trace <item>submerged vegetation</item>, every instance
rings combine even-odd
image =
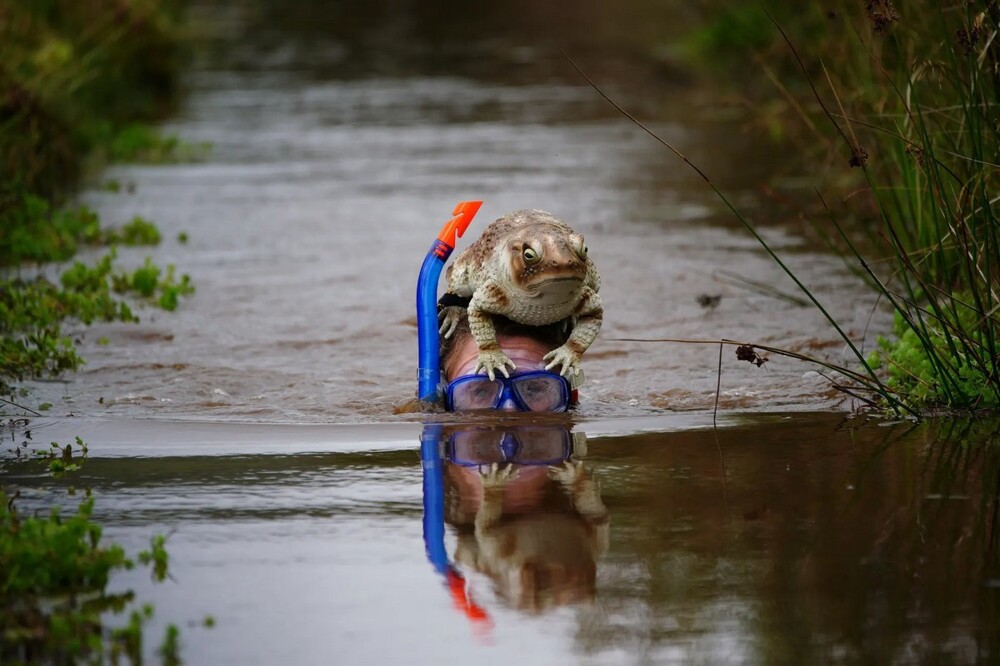
[[[121,546],[102,542],[102,527],[92,519],[95,501],[88,490],[73,512],[66,516],[57,504],[45,516],[23,515],[17,506],[18,492],[10,496],[0,487],[0,662],[7,664],[52,663],[143,663],[143,629],[155,611],[149,603],[136,608],[132,591],[113,593],[107,589],[112,573],[133,569],[137,564],[149,567],[153,580],[163,582],[169,575],[169,557],[162,534],[152,537],[149,548],[130,558]],[[10,421],[0,430],[16,444],[10,454],[0,458],[0,470],[17,465],[22,473],[40,465],[53,479],[64,479],[84,465],[89,447],[78,437],[75,446],[53,443],[47,448],[31,450],[30,430],[18,430],[23,423]],[[160,651],[165,663],[177,663],[178,633],[175,626],[169,624]],[[123,626],[112,627],[115,618],[128,611],[128,620]],[[25,432],[23,441],[16,443],[15,432]],[[76,490],[70,485],[68,493],[76,496]]]
[[[824,187],[840,193],[835,200],[813,193],[811,216],[895,313],[894,337],[881,339],[875,352],[865,355],[844,335],[863,371],[850,374],[856,396],[901,411],[926,414],[936,409],[993,410],[1000,408],[1000,202],[1000,125],[997,114],[1000,91],[1000,5],[993,0],[910,3],[898,9],[888,0],[857,3],[841,0],[819,6],[777,1],[761,5],[709,2],[719,18],[691,37],[689,48],[717,67],[751,50],[759,84],[745,91],[752,102],[764,102],[769,129],[798,144],[813,173],[827,178]]]

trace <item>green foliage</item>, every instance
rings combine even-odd
[[[80,3],[73,0],[13,0],[0,9],[0,269],[9,269],[0,275],[0,394],[11,394],[14,383],[29,378],[52,377],[83,364],[65,324],[138,320],[123,294],[165,309],[176,310],[180,297],[194,292],[188,276],[175,277],[173,266],[162,270],[148,261],[130,275],[114,268],[115,250],[90,266],[79,261],[63,272],[57,285],[37,270],[31,278],[21,278],[22,265],[70,261],[82,246],[157,245],[162,235],[153,223],[137,216],[120,229],[103,228],[96,214],[85,206],[67,207],[58,204],[76,181],[86,154],[122,160],[166,161],[193,157],[205,147],[193,147],[150,128],[146,122],[161,116],[174,99],[178,55],[177,19],[182,0],[120,2],[107,0]]]
[[[205,143],[195,144],[182,141],[176,136],[164,135],[158,130],[146,124],[130,124],[119,131],[106,142],[102,143],[109,159],[114,162],[126,162],[155,164],[196,161],[205,157],[210,149],[210,145]]]
[[[713,18],[694,30],[686,37],[685,46],[688,52],[708,60],[718,60],[720,56],[727,57],[743,53],[748,49],[759,50],[770,44],[773,38],[771,22],[757,5],[748,3],[722,5],[713,14]]]
[[[63,272],[58,286],[41,277],[28,281],[17,279],[0,280],[0,392],[9,394],[12,389],[11,381],[21,381],[26,378],[54,377],[65,371],[76,369],[84,362],[76,351],[73,341],[62,329],[68,320],[88,325],[96,321],[138,322],[138,318],[126,301],[117,298],[116,294],[138,296],[150,304],[169,310],[176,309],[180,297],[194,292],[189,276],[184,275],[178,280],[172,265],[167,267],[165,274],[148,257],[143,265],[130,274],[113,268],[117,252],[112,250],[91,266],[78,261]]]
[[[136,216],[120,230],[108,230],[103,241],[107,244],[120,244],[128,246],[156,246],[161,242],[162,236],[155,224],[141,217]]]
[[[112,575],[136,566],[119,545],[103,543],[101,526],[93,520],[95,500],[89,493],[68,518],[55,506],[43,517],[21,515],[16,506],[17,495],[12,497],[0,486],[0,664],[67,663],[143,663],[143,632],[154,611],[149,603],[129,610],[135,595],[130,591],[113,595],[106,590]],[[50,476],[59,477],[79,469],[86,459],[88,446],[77,436],[75,447],[54,442],[47,448],[36,450],[29,456],[20,453],[29,446],[31,437],[27,419],[11,420],[3,428],[22,432],[25,440],[11,451],[14,455],[0,458],[0,470],[12,464],[34,465],[39,461],[47,463]],[[151,538],[150,549],[139,553],[136,558],[142,566],[149,566],[153,580],[162,581],[169,575],[165,536],[157,535]],[[179,664],[180,635],[175,625],[170,625],[158,652],[164,663]],[[123,626],[106,627],[103,620],[129,611],[128,620]]]
[[[150,298],[154,293],[159,282],[160,267],[153,265],[148,258],[143,266],[136,269],[131,276],[125,277],[124,281],[120,281],[116,283],[116,289],[124,290],[130,288],[142,295]]]
[[[168,624],[163,641],[157,652],[162,659],[163,666],[178,666],[182,663],[179,656],[180,650],[180,633],[178,628],[173,624]]]
[[[18,205],[12,208],[4,225],[0,229],[0,267],[13,267],[26,262],[41,263],[67,260],[76,254],[80,246],[115,245],[159,245],[162,236],[154,223],[137,216],[119,230],[102,228],[98,216],[90,209],[85,206],[63,209],[56,209],[46,201],[36,196],[21,192]]]
[[[151,565],[153,578],[161,583],[168,575],[169,556],[165,548],[166,538],[162,535],[156,535],[151,539],[150,550],[146,551],[141,551],[138,555],[139,562],[144,565]]]
[[[179,281],[175,278],[175,268],[172,264],[168,264],[165,278],[159,282],[160,294],[155,303],[161,308],[168,311],[172,311],[176,309],[180,296],[189,295],[193,294],[195,289],[188,275],[183,273]]]
[[[128,623],[124,626],[112,630],[110,654],[112,663],[117,663],[123,656],[127,657],[132,664],[141,664],[143,652],[143,629],[145,622],[152,618],[154,610],[151,604],[144,604],[141,608],[132,610],[130,614]]]
[[[934,408],[975,409],[1000,407],[1000,220],[998,209],[1000,130],[994,112],[1000,93],[1000,42],[990,37],[1000,31],[1000,10],[992,0],[952,3],[918,2],[907,5],[901,14],[888,0],[859,3],[837,0],[821,7],[782,0],[770,0],[760,9],[750,5],[734,10],[738,14],[768,11],[775,23],[751,42],[738,38],[741,29],[722,14],[709,28],[733,38],[732,44],[702,39],[702,48],[725,64],[734,43],[753,50],[764,80],[771,81],[765,126],[774,124],[784,106],[783,126],[804,125],[799,134],[811,174],[817,162],[835,165],[830,175],[843,200],[835,209],[824,206],[818,216],[831,220],[825,235],[840,237],[838,248],[896,312],[895,337],[879,342],[879,353],[866,359],[880,364],[882,375],[869,374],[865,382],[889,404],[915,411]],[[860,243],[857,231],[868,232]]]
[[[877,349],[870,354],[869,361],[873,366],[884,369],[888,377],[887,386],[914,405],[937,406],[951,406],[956,400],[973,409],[1000,409],[1000,398],[990,387],[996,385],[996,379],[987,375],[989,365],[976,356],[976,351],[989,348],[982,339],[982,330],[967,319],[953,323],[962,327],[959,334],[963,340],[976,344],[969,350],[960,343],[953,351],[955,333],[938,324],[928,325],[924,331],[926,337],[922,337],[898,311],[894,319],[894,338],[879,336]],[[948,379],[942,379],[941,362],[948,362]]]
[[[774,69],[783,74],[791,71],[790,60],[782,51],[783,46],[771,20],[760,3],[734,3],[723,0],[701,0],[707,6],[704,12],[705,20],[682,39],[681,48],[691,63],[715,77],[719,75],[733,77],[743,86],[754,89],[765,88],[766,79],[760,77],[761,68]],[[782,25],[793,24],[797,38],[809,43],[823,40],[829,17],[828,8],[815,3],[799,3],[782,0],[764,3],[763,7]],[[756,100],[761,119],[776,125],[787,118],[775,118],[768,107],[774,102],[780,104],[783,100],[770,100],[765,98]],[[773,131],[780,132],[780,128],[776,126]]]
[[[147,257],[144,264],[130,273],[121,273],[114,277],[113,283],[115,291],[122,293],[132,292],[145,297],[151,302],[166,310],[172,311],[176,309],[180,296],[194,294],[194,288],[189,276],[185,274],[181,276],[180,281],[176,278],[174,265],[168,264],[165,273]]]
[[[132,568],[133,564],[118,545],[99,546],[102,531],[100,526],[90,520],[94,504],[93,498],[84,499],[74,514],[67,518],[61,517],[58,507],[53,507],[47,518],[21,517],[0,490],[0,532],[4,536],[0,541],[0,591],[4,596],[53,594],[100,589],[104,587],[112,570]]]
[[[179,56],[178,11],[185,0],[9,0],[0,6],[0,396],[15,393],[14,381],[60,374],[83,363],[65,326],[100,321],[138,321],[125,297],[174,309],[179,296],[193,292],[188,276],[175,279],[172,266],[162,272],[148,260],[139,270],[145,279],[115,268],[115,248],[92,264],[76,261],[55,280],[42,268],[25,270],[25,265],[70,261],[82,246],[157,245],[162,237],[152,222],[136,217],[120,230],[103,229],[96,215],[85,207],[65,207],[65,200],[85,171],[86,158],[96,165],[107,159],[164,161],[196,156],[204,147],[193,147],[149,129],[148,123],[164,116],[174,104]],[[111,574],[135,566],[119,545],[101,543],[101,526],[92,520],[94,501],[89,493],[68,518],[55,507],[44,517],[20,515],[6,489],[0,485],[0,664],[142,662],[142,630],[154,611],[150,605],[131,610],[127,625],[109,630],[102,621],[128,611],[134,594],[108,594],[106,586]],[[87,445],[77,437],[76,447],[54,443],[27,456],[31,435],[25,428],[23,442],[0,460],[0,471],[14,464],[42,464],[56,478],[77,471],[87,456]],[[150,550],[138,554],[158,581],[167,575],[168,558],[163,537],[153,537]],[[160,654],[167,663],[179,663],[177,628],[171,625]],[[121,191],[121,183],[107,183],[107,191]],[[6,427],[20,428],[23,420],[11,420]]]
[[[178,32],[180,0],[118,2],[114,0],[10,0],[4,3],[0,34],[0,119],[0,183],[13,183],[26,191],[49,199],[72,185],[80,174],[82,157],[97,147],[111,143],[134,147],[135,139],[115,139],[134,123],[163,117],[175,100],[179,63]],[[0,202],[0,218],[5,210]]]
[[[25,262],[36,262],[64,261],[75,255],[80,244],[95,244],[105,240],[98,219],[94,212],[83,206],[73,209],[56,209],[47,201],[38,196],[23,191],[9,194],[9,208],[4,224],[0,225],[0,267],[15,266]]]

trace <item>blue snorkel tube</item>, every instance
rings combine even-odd
[[[443,426],[439,424],[426,424],[421,435],[421,461],[423,477],[423,500],[424,506],[423,533],[427,557],[437,573],[443,576],[454,606],[466,616],[481,635],[490,630],[493,624],[489,614],[471,598],[466,589],[466,581],[459,571],[452,565],[448,557],[445,542],[445,498],[444,471],[445,461],[442,455]]]
[[[481,206],[483,201],[465,201],[458,204],[453,211],[453,218],[446,223],[432,245],[422,264],[418,278],[416,297],[419,360],[418,371],[418,397],[421,401],[434,402],[439,401],[441,378],[439,348],[439,326],[437,313],[438,287],[441,271],[454,249],[458,238],[462,236]]]

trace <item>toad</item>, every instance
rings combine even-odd
[[[546,369],[561,367],[560,374],[572,380],[580,371],[579,365],[582,356],[595,340],[603,322],[603,307],[599,294],[600,276],[588,253],[584,238],[563,221],[542,210],[517,210],[492,222],[475,242],[458,255],[447,271],[448,292],[441,300],[440,331],[447,339],[454,332],[463,314],[467,313],[469,325],[478,346],[478,361],[475,372],[482,370],[493,380],[497,371],[507,377],[516,366],[498,345],[492,315],[501,315],[520,324],[539,326],[562,322],[571,331],[565,343],[545,355]]]

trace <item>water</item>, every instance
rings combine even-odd
[[[510,5],[511,23],[499,22],[482,41],[419,33],[410,23],[431,10],[410,9],[356,16],[343,7],[314,6],[308,17],[232,2],[228,10],[200,8],[193,23],[214,36],[186,78],[191,95],[165,130],[214,147],[208,160],[196,164],[115,167],[106,176],[136,187],[132,195],[92,191],[82,197],[112,225],[139,214],[157,222],[167,240],[157,249],[121,250],[124,265],[140,265],[145,255],[191,275],[199,292],[173,314],[144,309],[142,325],[100,325],[79,333],[87,366],[61,383],[39,385],[37,394],[60,415],[313,423],[393,421],[392,409],[415,394],[415,282],[422,258],[457,202],[474,198],[486,201],[459,251],[492,220],[516,208],[534,207],[552,211],[585,235],[603,282],[605,326],[584,361],[583,417],[627,417],[714,407],[717,382],[718,346],[621,342],[619,338],[735,339],[769,344],[857,366],[840,339],[817,311],[733,281],[731,274],[801,297],[794,285],[688,167],[598,97],[551,42],[531,32],[548,29],[525,7]],[[887,327],[873,295],[836,258],[808,246],[786,210],[767,205],[759,189],[783,158],[770,144],[745,137],[740,121],[724,121],[723,95],[680,81],[656,54],[672,44],[683,14],[643,6],[633,17],[595,6],[578,28],[595,39],[576,47],[569,32],[561,43],[616,96],[720,183],[861,346]],[[723,360],[720,405],[723,409],[794,410],[850,407],[811,366],[776,357],[762,370],[736,360],[730,347]],[[645,14],[658,20],[660,38],[626,48],[606,22],[636,22]],[[470,29],[459,9],[444,36]],[[698,304],[702,295],[722,297],[714,309]],[[185,246],[175,240],[182,231],[191,239]]]
[[[691,83],[670,55],[693,10],[640,2],[616,7],[502,2],[474,10],[462,4],[231,3],[194,9],[202,46],[186,78],[191,93],[167,130],[214,146],[208,159],[194,164],[114,167],[106,176],[136,186],[132,194],[87,191],[82,197],[113,225],[139,214],[156,221],[167,240],[155,250],[122,250],[122,262],[137,266],[147,254],[192,276],[199,291],[172,314],[143,309],[141,325],[100,325],[80,332],[87,367],[59,382],[36,383],[34,398],[54,406],[31,426],[35,442],[87,440],[91,457],[71,480],[54,483],[35,466],[7,470],[26,511],[65,503],[65,484],[93,488],[105,536],[136,552],[156,533],[168,533],[172,580],[156,585],[143,570],[117,576],[112,585],[156,604],[148,652],[168,621],[179,624],[188,664],[520,662],[524,663],[973,663],[997,656],[996,425],[883,423],[848,417],[849,404],[811,367],[776,356],[760,369],[726,354],[718,377],[718,346],[622,342],[620,338],[734,339],[761,342],[850,364],[842,343],[815,310],[733,280],[733,273],[796,296],[794,286],[684,164],[609,107],[570,67],[560,48],[721,184],[860,345],[886,329],[887,317],[839,261],[803,240],[802,230],[758,189],[782,157],[748,135],[704,83]],[[605,328],[585,358],[581,408],[567,418],[507,417],[473,423],[396,411],[415,391],[414,283],[423,255],[457,201],[485,199],[470,235],[509,210],[530,206],[551,210],[584,234],[604,282]],[[503,437],[486,426],[516,431],[523,465],[506,481],[489,470]],[[722,296],[714,309],[698,304],[701,295]]]
[[[115,577],[115,589],[132,589],[157,605],[151,638],[170,620],[181,625],[187,664],[353,663],[360,660],[429,664],[451,659],[530,664],[740,663],[990,663],[1000,651],[995,628],[1000,617],[1000,569],[996,547],[998,451],[996,423],[883,424],[826,413],[729,417],[718,431],[694,421],[652,431],[621,434],[619,420],[577,424],[507,422],[500,427],[521,437],[520,464],[543,460],[564,471],[563,456],[583,465],[564,491],[547,466],[517,465],[514,477],[483,488],[502,433],[451,426],[443,432],[408,424],[380,430],[364,427],[151,423],[146,441],[135,441],[135,427],[117,421],[83,427],[99,451],[70,482],[94,489],[105,534],[135,552],[155,533],[168,533],[172,580],[156,585],[143,570]],[[20,472],[26,507],[64,498],[62,485]],[[35,437],[61,436],[59,423],[40,426]],[[210,631],[197,625],[206,614],[217,620]]]

